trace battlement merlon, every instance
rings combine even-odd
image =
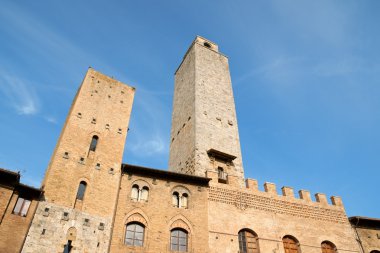
[[[284,186],[281,188],[282,192],[282,196],[277,193],[276,186],[274,183],[266,182],[264,184],[264,192],[274,196],[285,197],[289,199],[298,199],[302,200],[306,202],[313,203],[310,192],[307,190],[298,190],[299,199],[295,197],[293,187]],[[258,183],[256,179],[252,179],[248,178],[246,181],[246,188],[254,192],[261,192],[258,187]],[[316,202],[314,203],[318,203],[324,206],[328,206],[330,205],[325,194],[321,193],[314,194]],[[344,208],[343,203],[341,197],[335,196],[331,196],[330,199],[332,205],[337,207]]]
[[[310,191],[306,190],[299,190],[298,193],[299,198],[295,197],[294,191],[292,187],[284,186],[281,188],[282,194],[278,194],[276,187],[276,184],[269,182],[264,182],[264,191],[259,190],[258,180],[249,178],[245,180],[246,185],[245,190],[254,193],[258,193],[263,196],[279,198],[284,200],[299,201],[305,204],[317,205],[323,207],[336,207],[344,210],[344,206],[341,197],[335,196],[330,196],[331,203],[330,205],[325,194],[321,193],[317,193],[314,195],[316,201],[313,201],[311,197]],[[213,179],[209,182],[214,186],[221,186],[224,184],[215,183],[213,182],[218,182],[218,176],[216,172],[212,171],[207,171],[207,177]],[[232,184],[236,179],[232,176],[230,179]]]

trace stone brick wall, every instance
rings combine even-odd
[[[287,235],[291,235],[299,241],[302,252],[311,253],[321,253],[321,242],[328,240],[335,244],[339,252],[359,252],[354,233],[347,218],[339,197],[333,197],[334,205],[330,205],[323,194],[318,194],[320,202],[313,202],[306,191],[302,191],[304,198],[295,198],[290,187],[285,188],[284,196],[277,195],[275,185],[266,183],[265,192],[259,191],[251,180],[251,188],[241,189],[227,185],[216,183],[213,179],[209,192],[209,214],[210,248],[212,253],[223,253],[238,252],[239,248],[238,239],[238,232],[242,229],[249,229],[255,232],[258,236],[260,252],[269,253],[269,252],[284,253],[282,238]]]
[[[38,203],[36,200],[32,200],[31,204],[28,210],[26,217],[23,217],[12,213],[17,201],[18,197],[19,197],[18,192],[14,192],[14,193],[9,200],[9,204],[2,221],[0,225],[0,252],[9,253],[15,253],[20,251],[28,230]],[[9,196],[10,192],[6,190]]]
[[[72,230],[76,234],[74,240],[72,237],[73,252],[108,252],[111,225],[116,205],[121,175],[121,165],[135,89],[90,68],[87,73],[75,97],[43,181],[44,192],[44,199],[40,203],[22,252],[51,252],[50,248],[62,253],[65,244],[72,236]],[[78,187],[82,180],[87,184],[83,200],[77,200]],[[95,135],[99,138],[95,150],[90,150],[90,142]],[[69,213],[69,219],[61,219],[64,212]],[[103,228],[99,230],[100,222]],[[47,215],[46,208],[50,209]],[[84,218],[90,222],[84,222]]]
[[[357,227],[359,228],[355,228],[358,236],[359,237],[365,253],[369,253],[374,250],[380,251],[380,229],[368,228],[361,227],[363,228]]]
[[[170,147],[169,170],[183,173],[200,175],[195,170],[195,102],[195,55],[194,50],[189,50],[186,56],[183,60],[175,75],[175,80],[172,117],[171,134]]]
[[[242,187],[244,177],[235,107],[227,57],[219,53],[217,45],[203,38],[198,36],[190,47],[175,75],[175,87],[173,107],[170,154],[169,163],[169,170],[204,176],[207,170],[217,171],[206,152],[212,148],[236,157],[231,164],[223,166],[224,171],[235,178],[235,183]],[[187,121],[191,115],[190,126]]]
[[[218,169],[216,168],[210,168],[210,159],[207,154],[206,151],[212,148],[226,153],[235,156],[232,166],[223,168],[228,174],[238,178],[240,187],[244,185],[244,177],[236,113],[227,57],[220,53],[204,46],[202,38],[198,38],[193,46],[196,53],[196,97],[195,101],[196,105],[196,145],[198,149],[196,154],[197,160],[196,164],[198,170],[203,170],[203,174],[208,169]]]
[[[9,206],[8,203],[10,202],[13,192],[13,187],[2,185],[0,183],[0,222],[2,222],[3,219],[5,215],[5,212],[8,206]],[[0,224],[1,226],[1,223]]]
[[[174,252],[170,250],[170,231],[172,228],[179,227],[183,228],[189,232],[189,245],[187,252],[202,253],[208,252],[208,242],[207,215],[208,209],[207,192],[207,188],[185,182],[175,181],[168,179],[151,177],[132,174],[128,175],[124,174],[122,178],[112,237],[111,248],[110,252],[115,253],[135,252],[154,253]],[[145,225],[146,227],[143,247],[137,247],[129,246],[124,243],[126,227],[126,224],[132,221],[137,221]],[[178,208],[173,206],[172,199],[172,192],[179,188],[184,188],[189,194],[188,208]],[[134,184],[145,185],[149,187],[149,196],[148,201],[136,201],[131,198],[131,189]]]
[[[24,245],[22,253],[40,253],[63,252],[65,244],[67,244],[68,240],[72,240],[72,253],[101,253],[108,252],[108,248],[111,228],[112,219],[91,215],[87,213],[70,208],[46,202],[40,202]],[[75,232],[70,235],[71,231]]]
[[[86,193],[82,209],[85,213],[110,217],[112,216],[117,194],[122,157],[127,133],[134,94],[134,88],[125,85],[90,68],[85,77],[71,108],[64,127],[52,158],[43,183],[46,201],[62,206],[74,207],[79,184],[82,180],[87,183]],[[88,150],[93,135],[98,135],[99,139],[95,152]]]

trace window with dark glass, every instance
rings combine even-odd
[[[239,252],[242,253],[259,253],[259,249],[257,239],[257,235],[254,233],[248,230],[244,229],[244,230],[239,231],[238,235],[239,243]]]
[[[85,184],[87,183],[83,181],[81,182],[80,183],[78,190],[76,199],[77,198],[79,200],[83,200],[84,198],[85,193],[87,184]]]
[[[31,203],[31,200],[26,199],[21,197],[20,196],[17,200],[16,204],[13,210],[13,214],[14,214],[25,217],[26,216]]]
[[[95,135],[92,137],[92,138],[90,146],[90,150],[89,148],[90,151],[95,151],[96,149],[99,137]]]
[[[126,229],[125,244],[132,246],[143,246],[144,238],[144,232],[145,228],[144,225],[134,222],[133,223],[129,223],[126,225]]]
[[[187,252],[188,244],[188,232],[182,229],[173,229],[171,232],[171,249],[172,251]]]

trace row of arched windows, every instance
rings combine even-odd
[[[131,199],[135,201],[141,202],[145,202],[148,201],[149,193],[149,188],[145,182],[140,180],[134,182],[131,191]],[[177,187],[173,190],[172,195],[172,204],[174,207],[181,208],[188,208],[189,196],[189,191],[183,187]]]
[[[144,246],[145,227],[142,223],[136,222],[131,222],[126,225],[125,244],[131,246],[136,246],[140,247]],[[183,252],[187,252],[188,248],[188,232],[181,228],[175,228],[170,231],[170,248],[172,251]]]
[[[252,231],[247,229],[239,230],[238,236],[239,246],[239,253],[259,253],[260,251],[258,241],[258,237],[256,233]],[[282,238],[282,240],[285,253],[301,253],[300,243],[298,241],[294,236],[287,235]],[[333,243],[329,241],[323,241],[321,244],[321,253],[337,253],[337,248]]]

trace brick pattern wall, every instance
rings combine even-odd
[[[259,194],[250,193],[235,189],[228,189],[217,187],[210,187],[209,197],[209,201],[222,203],[234,206],[239,209],[244,210],[250,208],[264,211],[270,213],[276,213],[299,217],[331,222],[336,223],[347,223],[348,221],[347,217],[343,209],[340,207],[335,206],[325,207],[317,203],[308,203],[300,199],[294,199],[294,201],[279,197],[278,198],[274,198],[265,193]]]
[[[121,165],[135,89],[90,68],[87,73],[75,97],[43,181],[44,192],[44,201],[40,203],[38,210],[28,235],[27,243],[24,245],[23,252],[51,252],[50,248],[62,252],[71,230],[77,230],[77,235],[73,242],[74,252],[108,252],[111,224],[115,209],[121,175]],[[82,180],[87,184],[83,200],[76,200],[79,185]],[[90,144],[94,135],[99,136],[95,151],[90,150]],[[67,221],[61,218],[63,212],[69,212],[71,218]],[[51,213],[47,218],[44,214],[44,208],[51,208]],[[106,224],[102,231],[97,228],[100,223]],[[83,219],[89,219],[90,225],[84,224]],[[43,228],[45,234],[41,235]]]
[[[326,240],[334,243],[337,247],[339,252],[360,252],[356,242],[354,232],[349,223],[342,205],[329,205],[323,202],[313,202],[308,199],[299,199],[286,196],[279,196],[268,187],[266,192],[254,191],[251,189],[241,189],[227,185],[223,185],[212,182],[209,191],[209,216],[208,220],[209,224],[209,245],[211,253],[225,253],[238,252],[239,248],[238,237],[238,232],[242,229],[249,229],[253,231],[258,235],[260,252],[269,252],[284,253],[282,238],[287,235],[295,237],[300,243],[301,252],[310,253],[321,253],[321,243]]]
[[[12,213],[17,201],[18,197],[19,197],[16,191],[10,199],[9,206],[5,213],[4,218],[0,226],[0,252],[9,253],[16,253],[20,251],[28,230],[38,203],[35,199],[32,201],[27,213],[26,217],[19,216]],[[8,196],[9,194],[8,190],[7,192]]]
[[[6,186],[0,185],[0,219],[3,219],[5,215],[6,208],[8,207],[8,204],[11,199],[13,191],[13,187]]]
[[[380,229],[362,228],[356,228],[356,230],[360,239],[362,243],[362,245],[366,253],[368,252],[369,253],[374,250],[380,251]]]
[[[111,248],[111,253],[140,252],[149,253],[170,252],[170,229],[177,227],[183,228],[189,232],[189,243],[188,252],[204,253],[208,252],[208,227],[207,214],[208,210],[207,193],[207,188],[201,187],[183,182],[175,182],[143,176],[133,175],[123,175],[120,190],[112,237]],[[137,247],[129,246],[124,243],[125,236],[126,224],[131,221],[137,221],[145,225],[146,227],[143,247]],[[172,199],[172,191],[182,189],[189,193],[188,208],[178,208],[173,206]],[[149,196],[148,201],[136,201],[131,198],[131,189],[134,184],[149,186]]]
[[[128,128],[134,93],[134,89],[116,80],[106,76],[90,68],[87,73],[80,88],[71,108],[45,177],[44,183],[45,197],[47,201],[63,206],[74,207],[77,192],[80,181],[87,182],[86,194],[82,209],[84,212],[111,217],[116,200],[123,151]],[[95,152],[89,150],[90,143],[93,135],[97,135],[99,139]]]

